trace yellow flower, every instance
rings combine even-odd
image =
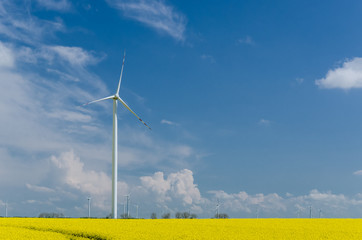
[[[30,218],[0,218],[0,239],[94,239],[179,239],[274,239],[362,239],[362,220],[358,219],[157,219],[159,220],[143,219],[52,219]]]

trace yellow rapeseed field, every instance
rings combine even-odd
[[[116,220],[112,219],[51,219],[29,218],[0,218],[0,239],[93,239],[97,240],[108,239],[210,239],[304,239],[362,239],[362,220],[358,219],[174,219],[152,220],[133,219],[125,220],[120,219]]]

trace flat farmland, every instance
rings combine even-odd
[[[0,239],[95,239],[99,240],[108,239],[362,239],[362,219],[161,219],[157,220],[145,219],[55,219],[30,218],[0,218]]]

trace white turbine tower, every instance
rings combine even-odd
[[[119,97],[119,94],[122,77],[125,59],[125,54],[124,54],[121,71],[120,77],[117,90],[115,94],[104,98],[92,101],[83,105],[84,106],[93,103],[105,100],[112,99],[113,101],[113,132],[112,155],[112,216],[115,220],[117,217],[117,176],[118,164],[117,160],[118,160],[117,156],[118,152],[117,148],[118,148],[117,124],[117,101],[120,101],[123,105],[126,108],[140,120],[144,125],[150,129],[152,129],[139,117],[138,117],[136,113],[132,111],[130,107]]]

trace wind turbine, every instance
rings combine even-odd
[[[219,210],[220,204],[219,199],[217,199],[217,203],[216,207],[217,215],[216,213],[217,218],[221,218],[218,216],[220,216],[219,214]]]
[[[91,197],[86,198],[88,199],[88,218],[90,218],[90,205]]]
[[[113,139],[112,146],[112,216],[115,220],[117,217],[117,183],[118,157],[117,159],[118,153],[118,146],[117,123],[117,105],[118,101],[122,103],[123,106],[127,109],[141,121],[145,126],[151,130],[151,128],[139,117],[137,115],[119,96],[120,87],[121,83],[124,66],[125,58],[125,52],[124,54],[120,77],[117,90],[115,94],[110,96],[89,102],[81,106],[83,106],[105,100],[112,99],[113,101],[113,136],[112,141]]]

